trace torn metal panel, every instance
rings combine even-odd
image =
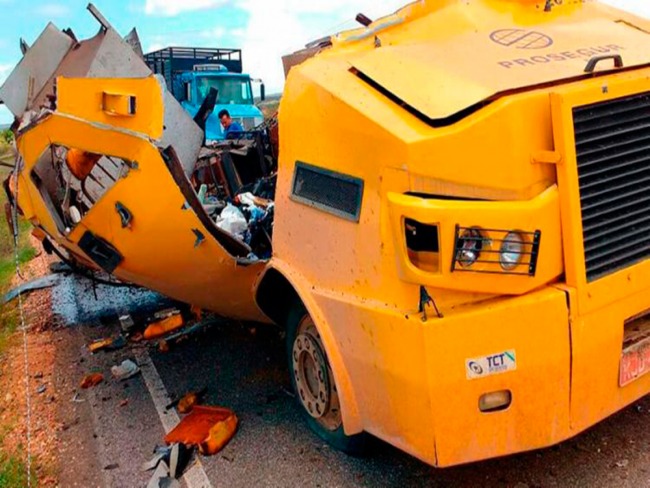
[[[11,290],[2,297],[2,304],[8,303],[22,294],[51,287],[58,285],[62,278],[61,275],[51,274],[46,276],[29,281]]]
[[[143,78],[149,76],[151,72],[145,63],[119,35],[116,31],[112,30],[101,31],[92,38],[82,41],[64,57],[59,66],[34,100],[33,106],[38,107],[47,104],[48,97],[53,97],[55,93],[55,81],[56,77],[75,78]]]
[[[112,25],[108,21],[98,9],[91,3],[87,4],[87,9],[95,18],[101,25],[103,30],[109,30],[113,29]]]
[[[145,135],[152,139],[159,140],[163,135],[163,97],[158,83],[152,75],[144,78],[110,78],[99,81],[91,77],[77,78],[57,78],[57,108],[58,112],[77,117],[90,122],[96,122],[106,126],[110,126]]]
[[[151,75],[151,71],[142,58],[140,58],[128,43],[124,41],[116,31],[111,29],[105,32],[104,38],[89,70],[86,76],[93,78],[134,78],[145,77]]]
[[[186,176],[190,176],[194,170],[202,145],[204,137],[204,133],[167,89],[163,80],[159,79],[164,91],[164,128],[162,141],[159,147],[163,149],[169,146],[174,147],[176,154]]]
[[[73,45],[73,40],[67,35],[62,32],[50,22],[33,45],[26,51],[24,56],[0,89],[0,98],[16,117],[21,117],[26,110],[31,107],[35,95],[42,91],[43,87],[51,80],[60,64]]]
[[[26,54],[30,47],[26,41],[22,38],[20,38],[19,44],[20,46],[21,52],[24,56]]]
[[[55,88],[57,78],[76,79],[100,78],[105,79],[118,78],[122,79],[145,78],[151,76],[152,72],[143,60],[137,32],[133,30],[124,40],[110,25],[93,6],[90,11],[103,24],[100,32],[92,38],[77,43],[73,36],[62,32],[50,23],[0,90],[0,97],[15,115],[20,118],[30,111],[38,112],[41,107],[52,108],[52,101],[63,94],[64,87]],[[142,127],[135,119],[131,120],[127,117],[112,120],[110,125],[124,126],[137,132],[143,132],[156,141],[161,149],[173,145],[187,176],[192,173],[205,135],[175,98],[165,90],[164,83],[160,83],[164,94],[164,112],[162,121],[157,113],[152,112],[150,127]],[[71,108],[59,99],[58,109],[65,112]],[[22,127],[29,125],[30,121],[23,121]],[[164,133],[157,128],[165,127]]]
[[[137,55],[144,60],[144,55],[141,43],[136,28],[134,28],[125,36],[124,41],[129,44]]]

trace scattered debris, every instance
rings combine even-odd
[[[103,350],[108,351],[112,351],[120,349],[126,346],[127,342],[125,338],[121,335],[113,338],[103,338],[95,341],[88,346],[89,352],[94,353]]]
[[[625,459],[618,461],[615,463],[617,467],[622,468],[624,468],[628,466],[629,465],[629,461],[628,459]]]
[[[157,446],[154,450],[154,457],[149,461],[142,464],[142,471],[149,471],[155,469],[159,463],[164,462],[168,468],[168,472],[169,476],[176,478],[180,477],[189,463],[193,452],[193,448],[179,443],[166,446]]]
[[[128,405],[129,401],[128,399],[124,399],[120,401],[119,406],[120,407],[124,407]]]
[[[245,233],[248,228],[248,224],[244,215],[239,209],[232,204],[228,203],[226,207],[216,219],[216,225],[220,228],[226,231],[242,240],[244,239]]]
[[[167,444],[179,443],[198,447],[200,453],[204,455],[213,455],[221,450],[235,434],[238,424],[238,419],[233,411],[219,407],[195,406],[192,411],[164,438]]]
[[[201,402],[207,391],[207,388],[204,388],[197,392],[191,392],[182,397],[178,402],[177,409],[178,413],[185,414],[191,412],[194,406]]]
[[[157,446],[154,450],[154,456],[150,461],[143,463],[142,468],[143,471],[155,470],[147,486],[156,488],[174,486],[181,486],[176,481],[183,473],[188,465],[193,453],[193,448],[177,443],[169,446]]]
[[[214,318],[210,318],[196,323],[187,328],[166,337],[159,342],[159,350],[162,352],[168,352],[172,345],[174,345],[186,339],[192,335],[211,326],[222,323],[222,319]]]
[[[106,470],[113,470],[119,468],[119,464],[117,463],[111,463],[113,464],[109,464],[102,469]]]
[[[140,372],[140,370],[136,363],[129,359],[125,359],[120,365],[116,365],[111,367],[112,376],[121,381],[128,379],[134,376]]]
[[[147,485],[147,488],[180,488],[180,483],[176,480],[168,475],[169,469],[165,462],[161,461],[158,465],[152,476],[152,477]]]
[[[96,386],[104,380],[104,377],[102,373],[93,373],[86,376],[82,381],[80,385],[82,389],[87,389]]]
[[[30,292],[52,287],[59,283],[61,277],[58,275],[53,274],[35,279],[22,284],[17,287],[12,289],[3,296],[2,301],[3,305],[12,301],[20,295]]]
[[[152,339],[163,336],[170,332],[179,328],[183,325],[183,317],[177,310],[174,314],[152,323],[144,330],[144,339]]]
[[[73,272],[73,270],[70,266],[70,265],[66,263],[61,261],[56,261],[58,262],[54,262],[49,265],[50,272],[55,274],[58,273],[69,273]]]
[[[41,384],[37,389],[36,391],[38,394],[42,394],[46,391],[47,387],[45,384]]]
[[[137,332],[136,333],[130,336],[130,340],[133,342],[137,343],[143,341],[144,339],[143,333]]]
[[[119,318],[121,329],[124,333],[128,333],[135,327],[135,323],[131,315],[129,314],[124,314],[126,315],[121,315]]]
[[[295,393],[292,391],[288,389],[283,387],[281,390],[284,394],[292,398],[295,398]]]
[[[85,399],[81,398],[78,392],[75,392],[75,393],[72,399],[71,398],[71,402],[76,403],[82,403],[86,401]]]

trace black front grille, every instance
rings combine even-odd
[[[592,281],[650,257],[650,92],[605,102],[574,108],[573,113],[576,144],[587,280]]]

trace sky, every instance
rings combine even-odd
[[[281,92],[284,78],[281,56],[301,48],[308,42],[326,35],[357,26],[353,18],[360,11],[372,18],[377,18],[395,11],[410,0],[119,0],[93,0],[95,5],[123,36],[136,26],[145,52],[168,46],[227,47],[243,48],[244,71],[265,81],[268,93]],[[20,59],[19,38],[24,38],[30,45],[50,20],[60,29],[71,27],[79,39],[91,37],[98,31],[98,25],[86,10],[87,0],[0,0],[0,84]],[[650,3],[646,0],[604,0],[608,3],[650,18]],[[12,117],[4,107],[0,107],[0,124],[10,122]]]

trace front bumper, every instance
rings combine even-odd
[[[419,313],[404,315],[395,310],[315,289],[315,299],[333,333],[349,375],[364,429],[430,464],[442,467],[471,462],[545,447],[569,438],[650,392],[650,374],[623,388],[617,387],[624,321],[631,310],[650,309],[650,294],[634,297],[611,306],[597,317],[571,317],[568,298],[573,291],[549,287],[520,297],[493,300],[445,312],[444,318],[429,318],[425,323]],[[516,352],[516,364],[504,372],[470,379],[466,361],[506,352]],[[484,393],[510,389],[513,403],[506,410],[490,413],[479,411],[479,399]]]

